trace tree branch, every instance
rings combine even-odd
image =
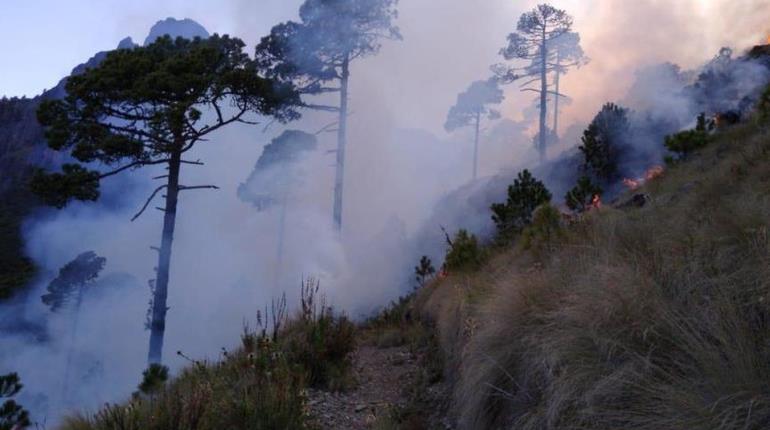
[[[131,220],[131,222],[132,222],[139,218],[144,212],[147,208],[151,202],[160,191],[166,188],[168,188],[168,185],[162,185],[158,187],[157,187],[147,200],[141,209]]]
[[[165,163],[169,161],[169,159],[160,159],[162,160],[148,161],[136,161],[109,172],[100,174],[99,179],[103,179],[117,174],[129,169],[140,166],[153,165],[161,164]]]
[[[321,105],[309,104],[304,103],[300,106],[310,109],[323,111],[328,112],[332,112],[337,113],[340,111],[339,107],[325,105]]]
[[[179,187],[179,191],[193,190],[204,189],[210,189],[217,190],[221,189],[217,186],[213,185],[201,185],[199,186],[181,186]]]

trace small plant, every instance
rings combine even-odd
[[[508,189],[507,203],[492,204],[491,209],[493,213],[492,218],[498,228],[498,235],[500,239],[507,240],[520,231],[531,222],[532,214],[537,207],[551,201],[552,195],[541,181],[535,179],[527,169],[519,173],[517,178]]]
[[[19,430],[27,427],[31,425],[28,412],[11,398],[17,395],[22,390],[23,386],[17,373],[12,373],[0,376],[0,399],[4,398],[7,399],[0,407],[0,430]]]
[[[453,240],[449,237],[445,230],[446,240],[449,247],[446,255],[444,265],[447,270],[468,271],[479,270],[485,259],[485,254],[475,235],[471,234],[466,229],[460,229]]]
[[[714,126],[706,120],[705,113],[701,113],[698,117],[697,124],[695,129],[683,131],[666,137],[665,142],[665,147],[670,151],[677,155],[675,158],[670,157],[666,160],[670,164],[687,159],[691,153],[706,146],[708,142],[709,132]]]
[[[420,260],[419,265],[415,267],[415,279],[417,283],[417,288],[423,287],[430,279],[434,277],[436,271],[434,267],[430,258],[426,256],[422,256]]]
[[[146,395],[150,395],[160,391],[168,379],[168,374],[169,370],[168,367],[158,364],[151,364],[143,373],[143,378],[141,383],[139,384],[138,388],[140,392]]]
[[[588,176],[583,176],[578,181],[575,187],[566,194],[565,199],[566,204],[569,209],[576,213],[582,213],[592,207],[596,197],[601,195],[603,191],[599,186],[593,184],[591,180]]]

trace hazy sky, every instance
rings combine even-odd
[[[232,34],[252,45],[276,23],[295,18],[300,0],[0,0],[0,95],[33,96],[53,86],[73,68],[100,50],[114,49],[121,39],[129,35],[140,44],[154,23],[169,16],[195,19],[211,32]],[[604,101],[620,99],[632,80],[637,66],[669,60],[690,68],[710,58],[721,46],[728,45],[743,48],[769,35],[770,0],[552,0],[553,4],[569,11],[575,18],[575,29],[582,34],[584,50],[593,60],[589,66],[569,74],[562,87],[580,103],[564,108],[567,119],[586,121]],[[519,15],[543,0],[401,0],[399,22],[405,37],[404,43],[386,45],[379,57],[362,63],[366,71],[358,74],[359,83],[372,90],[397,83],[399,91],[382,91],[402,127],[419,126],[440,130],[446,108],[469,82],[487,76],[489,65],[500,60],[497,53],[504,43],[506,34],[513,30]],[[507,116],[516,118],[528,100],[511,89],[503,111]],[[419,109],[402,109],[418,103],[423,104]],[[429,101],[436,106],[423,105]]]
[[[0,0],[0,95],[36,95],[46,88],[51,88],[75,66],[86,60],[99,51],[113,49],[122,38],[130,35],[135,42],[142,43],[150,28],[156,21],[171,16],[177,18],[191,18],[199,22],[211,32],[236,34],[246,38],[245,33],[257,35],[266,33],[273,24],[294,17],[300,0],[239,0],[235,1],[193,0]]]

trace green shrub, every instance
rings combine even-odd
[[[524,231],[522,237],[522,246],[526,249],[550,244],[562,236],[561,219],[561,212],[555,207],[549,204],[544,204],[536,209],[534,213],[532,223]]]
[[[589,177],[583,176],[578,181],[575,187],[568,192],[565,197],[565,202],[569,209],[576,213],[580,213],[584,212],[591,207],[596,196],[600,196],[603,191],[599,186],[593,184]]]
[[[453,240],[447,239],[449,247],[445,259],[445,268],[451,271],[468,271],[479,270],[485,259],[485,253],[478,241],[477,237],[466,230],[460,229]]]
[[[670,151],[674,153],[676,157],[666,159],[668,164],[674,163],[688,158],[691,153],[706,146],[708,142],[709,133],[709,126],[705,117],[705,113],[701,113],[698,117],[697,124],[695,129],[683,131],[666,137],[664,145]]]
[[[552,195],[542,182],[533,177],[531,173],[526,169],[519,173],[517,178],[508,189],[506,203],[499,203],[491,205],[492,219],[498,228],[498,238],[504,241],[509,240],[531,222],[532,213],[538,206],[551,201]]]
[[[168,379],[168,367],[158,364],[151,364],[143,373],[143,378],[138,387],[139,391],[144,394],[151,394],[161,389]]]

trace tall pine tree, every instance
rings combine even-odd
[[[290,85],[279,83],[260,74],[256,65],[243,51],[244,43],[239,39],[215,35],[209,38],[193,40],[162,38],[147,46],[110,52],[100,65],[68,79],[65,99],[43,102],[37,115],[45,129],[49,146],[54,150],[67,151],[81,164],[65,164],[61,173],[38,172],[31,187],[50,204],[63,208],[72,199],[97,200],[100,181],[118,174],[149,166],[164,166],[167,172],[158,178],[166,182],[153,191],[134,219],[141,215],[160,192],[165,193],[163,226],[152,303],[148,363],[161,362],[166,319],[169,276],[179,194],[184,191],[217,188],[213,185],[189,185],[179,183],[182,166],[203,164],[183,158],[199,143],[204,142],[211,133],[233,123],[246,122],[249,114],[269,115],[283,121],[299,117],[294,108],[299,102],[299,96]],[[92,167],[96,162],[106,167],[98,170]]]
[[[339,103],[335,105],[326,105],[305,100],[303,107],[337,113],[337,139],[333,218],[335,228],[341,231],[342,223],[345,159],[347,140],[347,122],[349,107],[349,88],[351,63],[358,59],[377,54],[384,39],[401,40],[399,28],[394,25],[397,14],[397,0],[306,0],[299,9],[300,22],[291,21],[274,26],[270,34],[261,40],[256,49],[256,59],[268,72],[269,77],[293,83],[306,96],[318,96],[331,93],[339,93]]]

